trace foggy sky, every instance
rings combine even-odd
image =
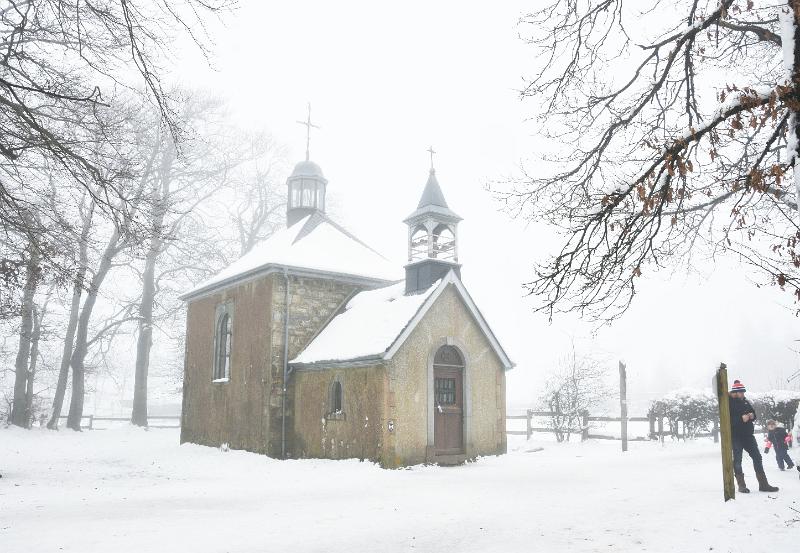
[[[401,220],[415,208],[427,177],[429,144],[435,147],[437,176],[452,209],[465,218],[460,227],[460,255],[465,283],[517,366],[508,376],[509,405],[528,405],[540,392],[540,382],[574,341],[578,349],[602,359],[615,371],[618,358],[628,363],[630,397],[646,400],[679,386],[708,386],[712,371],[721,360],[728,363],[732,376],[743,379],[750,389],[788,387],[784,379],[798,368],[798,355],[791,349],[798,334],[792,298],[773,289],[756,289],[736,258],[701,264],[696,274],[677,273],[645,274],[634,306],[622,320],[593,334],[597,324],[562,316],[549,325],[545,316],[532,313],[533,300],[523,298],[521,283],[532,278],[534,261],[556,251],[558,244],[542,226],[511,219],[485,189],[488,183],[519,174],[520,163],[535,172],[528,160],[543,146],[534,123],[525,119],[534,111],[530,100],[521,103],[517,91],[535,53],[518,39],[516,24],[521,12],[536,2],[464,3],[403,2],[393,10],[378,2],[330,2],[303,0],[289,3],[241,2],[241,8],[211,33],[216,44],[213,69],[190,47],[180,49],[182,63],[174,77],[185,84],[210,90],[225,98],[237,123],[255,130],[266,130],[290,148],[290,165],[304,157],[305,129],[294,122],[305,117],[306,102],[312,102],[312,118],[323,128],[312,135],[311,158],[321,165],[329,182],[328,192],[335,218],[400,266],[406,254],[406,230]]]

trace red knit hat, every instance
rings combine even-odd
[[[742,384],[740,380],[734,380],[734,382],[731,388],[730,392],[746,392],[746,387]]]

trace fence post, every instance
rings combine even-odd
[[[719,421],[715,418],[714,417],[713,423],[712,434],[714,442],[714,443],[718,443],[719,441]]]
[[[663,444],[664,440],[663,421],[663,416],[659,415],[658,418],[658,434],[660,442]]]
[[[712,380],[712,390],[716,391],[718,401],[719,421],[719,427],[721,438],[720,444],[722,463],[724,501],[735,499],[735,493],[733,467],[732,442],[728,393],[728,383],[727,372],[725,363],[721,363],[719,368]]]
[[[526,423],[526,439],[530,441],[532,434],[532,410],[528,409],[526,413],[527,414]]]
[[[627,405],[626,392],[627,388],[626,377],[626,365],[620,361],[619,364],[620,388],[621,435],[622,447],[622,451],[626,452],[628,448],[627,425]]]
[[[92,414],[90,415],[89,416],[89,425],[88,427],[90,430],[93,429],[93,414]]]
[[[584,410],[581,412],[582,422],[581,441],[587,441],[589,438],[589,422],[588,420],[589,414],[588,410]]]
[[[649,435],[650,439],[658,439],[655,433],[655,414],[652,410],[648,414],[649,431]]]

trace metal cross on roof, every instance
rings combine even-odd
[[[309,101],[308,106],[308,112],[306,121],[295,121],[302,125],[306,126],[307,135],[306,150],[306,161],[309,161],[310,157],[309,155],[310,143],[310,134],[311,128],[320,129],[318,125],[313,124],[311,121],[311,105]]]
[[[436,153],[432,146],[431,145],[427,151],[429,152],[431,160],[431,170],[434,170],[434,166],[433,159],[434,154]]]

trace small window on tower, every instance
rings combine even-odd
[[[313,198],[315,186],[313,182],[304,182],[303,186],[302,207],[313,207],[314,203],[314,198]]]
[[[428,255],[428,235],[427,231],[424,227],[419,226],[412,232],[410,247],[410,260],[425,259]]]
[[[432,240],[432,256],[439,259],[452,260],[455,256],[455,237],[452,231],[447,225],[441,224],[434,229]]]

